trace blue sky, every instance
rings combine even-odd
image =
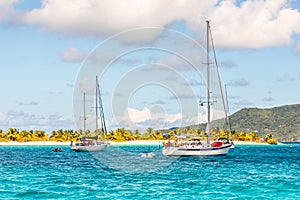
[[[0,72],[1,76],[0,83],[1,100],[0,109],[0,130],[15,127],[21,129],[43,129],[47,131],[62,129],[81,129],[80,117],[74,120],[81,110],[73,107],[73,100],[82,101],[73,92],[78,85],[78,77],[97,52],[101,52],[100,60],[109,60],[114,56],[118,56],[117,60],[109,65],[100,81],[109,130],[122,126],[133,129],[144,129],[149,126],[164,128],[200,122],[193,110],[197,111],[197,102],[199,98],[198,87],[202,83],[198,74],[171,53],[150,49],[137,50],[124,55],[118,55],[119,49],[146,46],[151,43],[162,45],[171,41],[172,36],[165,28],[175,30],[200,43],[204,41],[204,28],[206,19],[210,19],[222,80],[228,86],[229,104],[231,113],[247,107],[266,108],[299,103],[300,69],[300,1],[277,0],[257,1],[236,1],[232,0],[222,1],[161,1],[149,0],[137,1],[51,0],[46,1],[32,0],[1,0],[0,5]],[[143,34],[135,32],[120,34],[125,31],[146,27],[157,27],[161,29]],[[181,52],[188,51],[188,44],[182,44],[178,41],[182,47]],[[183,119],[182,112],[189,112],[188,120]],[[93,109],[89,104],[88,114],[92,115]],[[109,48],[104,48],[107,41],[111,41]],[[92,130],[93,120],[91,116],[89,122]],[[193,105],[195,101],[195,105],[188,108],[181,104]],[[90,73],[94,75],[98,69],[93,69]],[[92,105],[93,96],[91,93],[89,97]],[[186,93],[178,94],[183,89]],[[94,79],[88,83],[94,83]],[[192,60],[197,58],[188,57]]]

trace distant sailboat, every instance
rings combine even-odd
[[[215,106],[217,104],[221,104],[222,110],[224,113],[223,117],[225,122],[229,120],[227,113],[225,101],[219,74],[217,67],[216,56],[214,61],[216,66],[215,71],[214,78],[217,79],[218,84],[215,89],[220,91],[218,93],[212,90],[211,83],[211,78],[212,74],[210,73],[211,69],[210,65],[212,64],[209,57],[210,37],[212,36],[211,33],[209,21],[206,21],[207,25],[207,58],[206,62],[207,72],[207,102],[200,102],[200,106],[203,106],[204,103],[207,104],[207,122],[206,133],[204,136],[208,139],[205,141],[201,141],[201,137],[192,137],[189,141],[187,137],[182,140],[176,140],[173,142],[169,141],[165,146],[162,151],[163,154],[167,156],[207,156],[226,155],[229,151],[232,145],[228,140],[228,133],[227,136],[227,141],[223,142],[219,141],[212,141],[210,136],[212,128],[212,124],[218,122],[218,120],[211,121],[211,106]],[[220,95],[219,100],[213,100],[210,96],[217,93],[219,97]],[[213,43],[211,39],[212,47]],[[215,51],[214,54],[215,57]]]
[[[99,117],[98,113],[100,109],[100,114],[101,128],[104,138],[107,133],[103,108],[102,100],[100,91],[99,87],[98,78],[96,75],[96,89],[95,96],[96,96],[95,100],[96,118],[96,136],[94,137],[87,137],[87,136],[80,138],[81,142],[74,144],[76,145],[71,145],[71,149],[77,152],[95,152],[104,151],[108,145],[108,142],[99,140],[99,136],[98,121]],[[86,119],[85,108],[85,92],[84,94],[84,132],[85,130],[86,125],[85,123]]]

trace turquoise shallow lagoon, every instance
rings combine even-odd
[[[275,146],[238,146],[230,151],[227,156],[211,157],[185,157],[177,159],[164,157],[157,146],[110,146],[105,152],[93,153],[77,153],[72,151],[66,146],[62,146],[63,152],[51,152],[54,147],[44,146],[37,147],[23,146],[6,146],[0,147],[0,199],[300,199],[300,145],[294,144]],[[151,152],[156,154],[156,158],[142,158],[140,153]]]

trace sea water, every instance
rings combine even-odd
[[[85,152],[79,153],[71,151],[69,147],[62,145],[63,152],[51,152],[56,147],[42,146],[12,146],[0,147],[0,199],[300,199],[300,145],[294,144],[275,146],[237,146],[225,156],[209,157],[193,157],[171,158],[161,155],[161,146],[109,146],[104,152],[92,153]],[[141,154],[150,152],[154,153],[156,157],[146,158],[141,156]]]

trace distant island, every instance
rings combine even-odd
[[[245,108],[238,111],[231,115],[230,114],[230,119],[232,130],[236,132],[242,132],[249,133],[254,132],[261,137],[263,137],[268,134],[270,134],[280,142],[300,142],[300,104],[293,105],[288,105],[277,107],[264,109],[258,108]],[[206,124],[197,124],[190,127],[194,128],[197,127],[205,128]]]
[[[270,109],[248,108],[243,109],[237,112],[230,116],[230,120],[232,125],[232,129],[233,129],[239,132],[242,131],[248,132],[251,131],[255,131],[258,135],[262,135],[271,134],[277,139],[282,142],[300,142],[300,104],[293,105],[289,105],[271,108]]]

